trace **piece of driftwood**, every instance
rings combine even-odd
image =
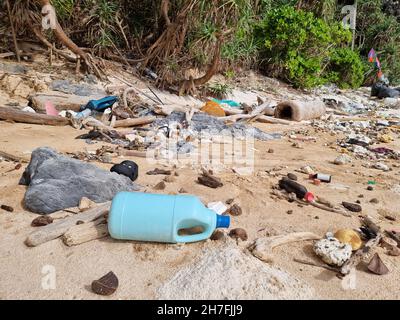
[[[329,270],[329,271],[338,272],[339,272],[339,269],[336,268],[325,264],[312,262],[313,261],[308,261],[300,259],[294,258],[293,260],[298,263],[300,263],[306,265],[312,266]]]
[[[241,114],[240,113],[233,115],[219,118],[226,122],[235,122],[240,120],[249,119],[253,119],[253,118],[257,121],[263,123],[278,124],[287,125],[291,125],[294,123],[292,122],[287,120],[274,118],[269,116],[261,115],[256,116],[249,114]]]
[[[9,161],[17,162],[28,163],[29,161],[28,159],[21,157],[13,155],[3,151],[0,151],[0,157],[1,157]]]
[[[274,258],[273,250],[275,247],[290,243],[302,241],[313,240],[318,240],[322,238],[314,233],[308,232],[300,232],[298,233],[293,233],[289,234],[257,239],[249,248],[253,255],[259,259],[263,261],[268,263],[273,262]]]
[[[158,104],[154,106],[154,112],[157,114],[167,116],[176,111],[177,112],[186,112],[189,108],[189,107],[181,105],[175,105],[170,104],[158,105]]]
[[[155,121],[156,119],[156,117],[150,116],[148,117],[144,117],[131,119],[119,120],[115,121],[113,128],[126,127],[131,127],[136,126],[149,124]]]
[[[222,109],[226,112],[224,113],[228,116],[234,115],[238,115],[245,114],[244,110],[242,110],[238,108],[228,107],[222,106]]]
[[[65,245],[70,246],[75,246],[87,242],[105,237],[109,234],[108,230],[108,226],[105,224],[106,220],[105,218],[100,218],[95,221],[73,226],[61,237]]]
[[[9,108],[0,107],[0,120],[4,120],[24,123],[44,125],[57,126],[64,126],[69,124],[69,120],[65,118],[57,116],[53,116],[42,114],[27,112]]]
[[[120,156],[136,157],[145,158],[147,157],[147,152],[144,151],[128,150],[120,148],[118,149],[117,150],[117,154]]]
[[[36,231],[35,231],[28,236],[25,242],[26,246],[34,247],[57,238],[61,236],[68,231],[71,227],[75,226],[79,222],[90,222],[95,220],[103,216],[108,213],[111,203],[112,202],[107,202],[102,204],[95,208],[89,210],[85,212],[71,216],[53,223],[47,226],[43,227]]]
[[[362,224],[368,228],[372,231],[377,233],[377,236],[375,238],[371,239],[366,243],[364,247],[356,251],[352,256],[341,268],[340,273],[346,275],[350,273],[352,269],[357,268],[358,264],[370,257],[372,252],[373,252],[374,248],[378,246],[383,236],[380,231],[380,227],[375,224],[370,217],[362,217]]]
[[[198,182],[203,185],[215,189],[223,186],[221,179],[214,176],[205,170],[202,170],[202,175],[198,177]]]
[[[4,58],[11,57],[15,55],[16,54],[12,52],[8,52],[6,53],[0,53],[0,57],[1,59]]]
[[[357,267],[357,265],[366,259],[370,256],[374,248],[380,243],[382,236],[381,234],[378,234],[377,237],[370,240],[366,243],[364,247],[360,249],[355,253],[352,256],[342,267],[340,271],[342,275],[346,275],[350,273],[352,269]]]
[[[327,206],[319,203],[315,201],[311,201],[313,202],[305,202],[305,204],[309,204],[312,206],[316,207],[316,208],[324,210],[330,212],[342,214],[344,216],[349,217],[353,216],[351,214],[343,210],[338,209]]]

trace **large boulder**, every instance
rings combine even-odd
[[[111,200],[115,194],[121,191],[137,191],[141,188],[132,182],[129,178],[118,174],[101,169],[91,164],[67,157],[58,153],[52,149],[46,147],[37,149],[32,152],[31,160],[20,181],[20,184],[28,186],[24,199],[24,204],[27,209],[33,212],[41,214],[49,214],[62,209],[78,206],[79,202],[82,197],[86,197],[94,201],[99,203]]]

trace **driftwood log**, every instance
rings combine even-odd
[[[100,218],[95,221],[73,226],[61,237],[65,245],[70,246],[74,246],[94,240],[99,239],[105,237],[109,234],[107,224],[105,224],[106,220],[105,218]]]
[[[156,117],[148,116],[150,117],[144,117],[131,119],[119,120],[115,121],[114,128],[125,127],[130,127],[142,125],[149,124],[155,121],[156,119]]]
[[[294,242],[310,240],[318,240],[322,238],[314,233],[308,232],[301,232],[299,233],[293,233],[289,234],[257,239],[249,248],[253,255],[259,259],[265,262],[270,263],[274,260],[273,250],[275,247]]]
[[[13,155],[3,151],[0,151],[0,156],[8,161],[19,162],[24,163],[28,163],[29,161],[28,159],[21,157]]]
[[[44,125],[57,126],[64,126],[69,124],[69,120],[65,118],[57,116],[53,116],[42,114],[27,112],[22,111],[9,108],[0,107],[0,120],[4,120],[24,123]]]
[[[93,221],[103,216],[108,213],[111,203],[112,202],[107,202],[102,204],[95,208],[89,210],[83,213],[78,214],[66,218],[48,225],[40,228],[39,230],[35,231],[28,236],[25,242],[26,245],[30,247],[34,247],[57,238],[61,236],[78,223],[81,222],[85,223]]]

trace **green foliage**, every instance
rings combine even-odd
[[[225,97],[230,93],[232,92],[232,89],[230,85],[221,83],[211,83],[207,85],[207,90],[209,93],[215,97],[223,99]]]
[[[330,63],[334,53],[341,52],[336,50],[348,44],[351,40],[351,35],[350,31],[346,30],[338,23],[328,23],[321,19],[316,17],[312,12],[308,12],[301,10],[297,10],[291,6],[282,6],[270,11],[266,16],[257,26],[255,30],[255,36],[260,49],[264,67],[270,75],[282,78],[288,81],[297,87],[303,87],[308,88],[323,84],[329,81],[328,72]],[[347,83],[347,77],[341,74],[341,68],[334,68],[334,72],[339,73],[337,77],[343,83]],[[334,61],[339,61],[339,57],[336,53]]]
[[[330,82],[335,83],[340,87],[345,89],[350,88],[358,88],[364,83],[365,64],[360,58],[359,52],[355,52],[348,48],[338,48],[332,52],[329,67],[329,72],[327,78]]]
[[[362,55],[366,56],[371,48],[374,48],[377,52],[382,65],[383,71],[393,84],[400,84],[400,22],[393,16],[384,13],[382,9],[383,7],[383,0],[358,0],[358,7],[357,34],[357,45]],[[372,64],[369,69],[373,69]],[[371,75],[375,75],[374,71]]]
[[[75,0],[53,0],[52,3],[54,7],[55,8],[59,19],[65,19],[71,17],[71,16],[73,13],[75,2]]]

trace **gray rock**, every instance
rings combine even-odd
[[[236,138],[253,137],[256,139],[263,141],[281,139],[281,134],[272,134],[266,133],[257,128],[252,127],[241,123],[236,123],[230,126],[227,125],[221,120],[216,117],[211,116],[205,113],[195,113],[192,119],[190,129],[199,134],[209,131],[210,134],[231,135]],[[185,113],[181,112],[173,112],[168,117],[156,120],[153,124],[154,127],[158,127],[167,126],[174,122],[183,123],[185,119]]]
[[[102,95],[106,96],[107,95],[105,91],[91,85],[83,83],[84,84],[75,84],[71,82],[68,80],[55,80],[51,83],[50,87],[52,90],[62,92],[68,94],[73,94],[79,96],[85,96]]]
[[[349,156],[345,154],[343,154],[339,156],[334,160],[334,164],[339,165],[344,165],[351,162],[352,160],[353,159]]]
[[[41,214],[49,214],[62,209],[78,206],[79,202],[82,197],[86,197],[94,201],[99,203],[111,200],[115,194],[121,191],[137,191],[141,188],[136,184],[132,183],[129,178],[118,174],[101,169],[91,164],[87,163],[61,155],[52,149],[46,147],[35,149],[32,153],[30,164],[26,169],[19,183],[28,186],[24,199],[24,204],[27,209],[33,212]]]
[[[0,71],[3,71],[4,73],[17,74],[25,74],[28,72],[28,68],[25,66],[21,64],[11,63],[1,63],[0,61]]]

